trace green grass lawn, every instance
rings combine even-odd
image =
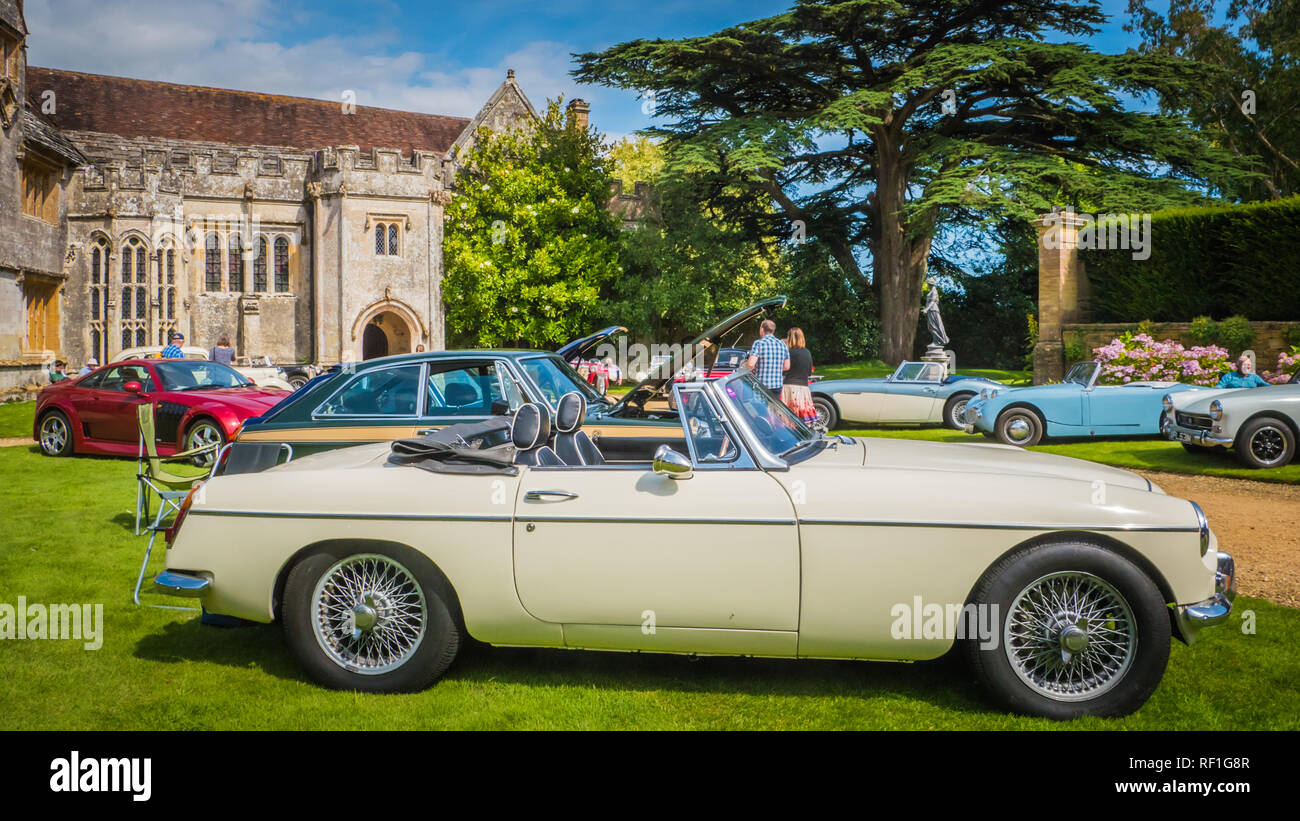
[[[706,729],[1024,729],[1069,727],[1092,729],[1300,729],[1300,611],[1242,598],[1237,607],[1255,611],[1257,633],[1245,636],[1235,616],[1230,625],[1207,631],[1194,649],[1175,643],[1164,681],[1149,703],[1135,715],[1121,720],[1086,720],[1064,725],[1006,715],[985,700],[963,667],[952,659],[913,664],[725,659],[548,650],[467,648],[442,682],[421,694],[377,696],[325,691],[306,680],[288,653],[277,626],[224,629],[200,626],[195,614],[133,607],[128,596],[146,541],[131,535],[134,492],[133,462],[92,458],[48,459],[28,447],[0,448],[0,507],[5,517],[5,536],[0,539],[0,602],[103,603],[106,635],[101,650],[87,651],[74,641],[0,641],[0,726],[4,729],[408,729],[423,728]]]
[[[1156,438],[1120,438],[1104,440],[1060,440],[1036,446],[1031,449],[1139,471],[1157,471],[1193,475],[1206,475],[1282,483],[1300,484],[1300,460],[1280,469],[1258,470],[1245,467],[1228,452],[1198,455],[1188,453],[1178,443]],[[916,439],[941,442],[976,443],[995,441],[979,436],[943,428],[897,427],[869,429],[836,429],[835,433],[857,436]]]
[[[0,438],[31,436],[34,422],[35,401],[27,402],[13,402],[0,404]]]

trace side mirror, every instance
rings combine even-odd
[[[143,387],[141,383],[137,381],[130,381],[125,383],[123,387],[126,392],[137,394],[143,393]]]
[[[690,479],[693,475],[693,466],[687,457],[671,449],[666,443],[660,446],[655,453],[652,465],[653,472],[659,475],[663,475],[675,480]]]

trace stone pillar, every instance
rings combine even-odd
[[[1034,384],[1062,380],[1065,370],[1063,324],[1081,321],[1087,296],[1082,263],[1078,255],[1078,231],[1084,220],[1071,211],[1044,214],[1036,223],[1039,236],[1039,329],[1038,340],[1033,352]]]

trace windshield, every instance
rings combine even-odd
[[[1086,387],[1091,383],[1094,371],[1100,367],[1098,362],[1080,362],[1071,367],[1063,381],[1066,383],[1074,383]]]
[[[215,362],[195,360],[161,360],[154,363],[155,369],[166,390],[177,391],[229,388],[249,386],[253,383],[231,368]]]
[[[794,447],[820,438],[783,404],[757,382],[751,373],[745,372],[739,376],[727,380],[722,388],[731,401],[739,418],[746,424],[765,449],[779,456]]]
[[[578,391],[587,402],[606,402],[574,369],[561,359],[553,356],[542,356],[519,361],[520,365],[554,410],[558,403],[560,397],[571,391]]]

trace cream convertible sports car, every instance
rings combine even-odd
[[[743,370],[723,379],[674,386],[688,454],[662,447],[640,462],[605,462],[592,450],[566,465],[549,446],[549,412],[528,404],[496,431],[514,445],[478,440],[493,422],[451,427],[431,436],[428,459],[401,456],[382,442],[317,454],[255,474],[217,476],[191,494],[175,527],[159,589],[200,598],[208,611],[261,622],[280,620],[294,654],[314,678],[330,687],[370,691],[408,691],[428,686],[446,671],[465,635],[496,645],[798,658],[932,660],[959,643],[989,690],[1013,710],[1057,718],[1125,714],[1141,706],[1161,680],[1173,633],[1189,643],[1200,628],[1227,619],[1235,589],[1232,568],[1196,504],[1168,496],[1134,473],[1007,446],[828,437],[807,429]],[[581,435],[582,407],[566,397],[556,419],[557,438]]]

